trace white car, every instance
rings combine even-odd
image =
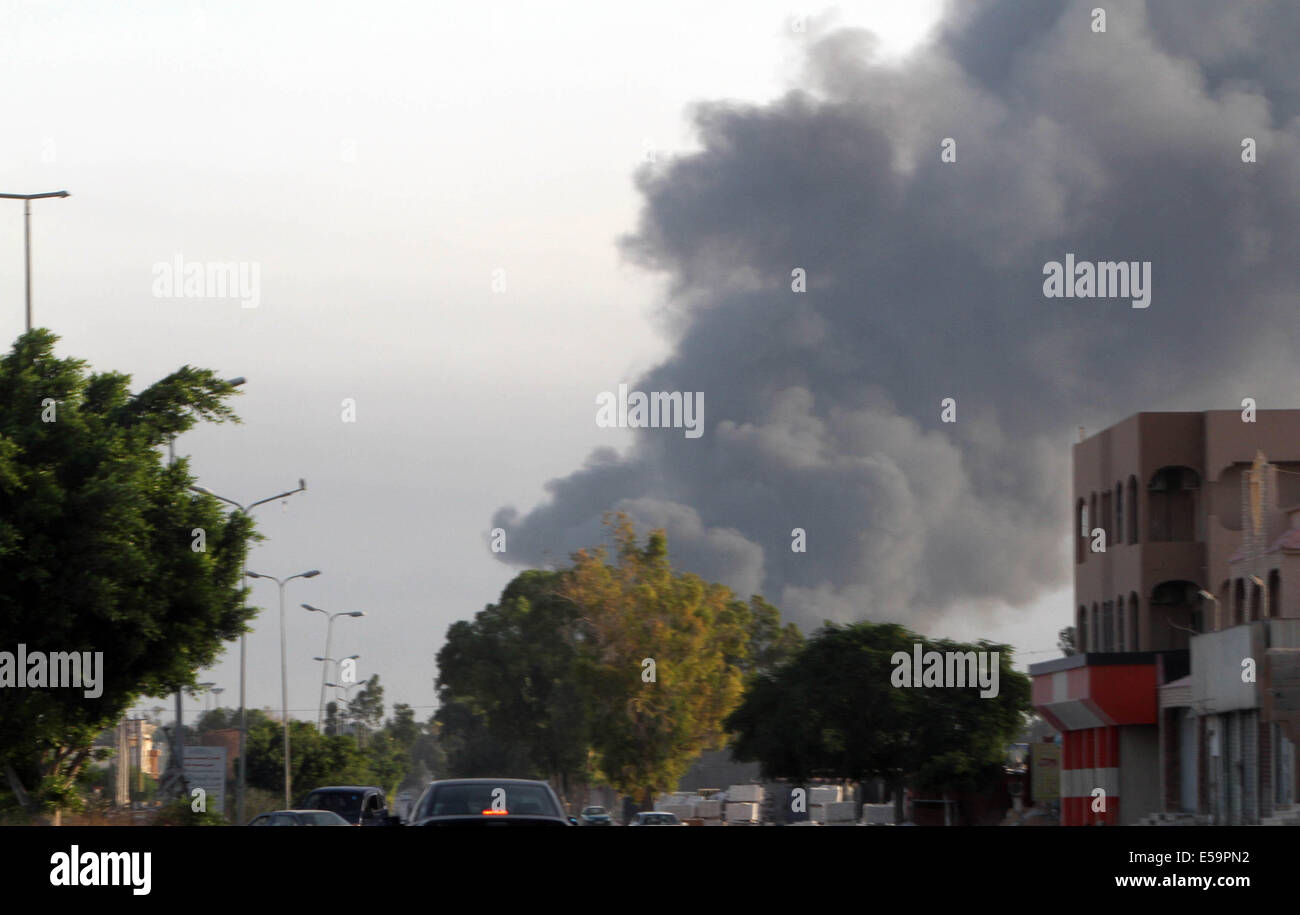
[[[643,811],[634,815],[628,826],[684,826],[675,813],[656,811]]]

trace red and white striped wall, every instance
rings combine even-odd
[[[1060,783],[1062,825],[1120,825],[1120,772],[1119,727],[1107,726],[1065,732],[1062,736],[1062,765]],[[1093,797],[1096,789],[1105,791],[1104,798]],[[1104,806],[1104,811],[1094,811],[1093,806]]]

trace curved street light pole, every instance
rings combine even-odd
[[[366,616],[363,611],[341,611],[331,614],[326,611],[303,602],[302,607],[310,612],[322,613],[328,617],[325,653],[322,662],[322,674],[320,696],[318,706],[318,731],[323,731],[323,710],[329,661],[331,660],[332,628],[335,619],[340,616],[358,618]]]
[[[247,571],[246,576],[254,578],[265,578],[276,582],[279,587],[280,609],[282,702],[284,757],[284,801],[286,810],[291,807],[290,743],[287,689],[287,657],[284,600],[284,588],[287,583],[296,578],[312,578],[320,574],[319,569],[293,574],[282,580],[273,576]]]
[[[237,786],[236,815],[236,822],[241,824],[245,822],[245,806],[246,770],[245,748],[247,731],[246,708],[246,633],[240,632],[240,680],[239,697],[240,717],[238,751],[239,755],[239,770]],[[305,479],[300,479],[298,488],[270,497],[253,502],[246,506],[240,503],[215,493],[204,487],[192,485],[191,490],[207,495],[234,506],[242,513],[250,517],[252,508],[288,497],[306,490]],[[242,385],[246,381],[241,377],[229,380],[232,385]],[[246,576],[246,564],[242,570],[241,579]]]
[[[7,199],[20,199],[24,201],[24,238],[26,286],[25,290],[26,310],[26,330],[30,332],[32,328],[31,281],[30,202],[35,199],[54,198],[65,198],[71,195],[64,189],[63,191],[27,195],[11,194],[0,194],[0,198]]]

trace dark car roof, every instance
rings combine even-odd
[[[447,784],[491,784],[510,783],[544,785],[548,785],[546,781],[535,779],[503,778],[453,778],[435,780],[430,783],[434,785]]]
[[[510,814],[505,818],[513,820],[547,820],[568,823],[568,818],[564,813],[553,788],[546,781],[537,779],[501,778],[452,778],[448,779],[436,779],[430,782],[419,800],[423,801],[429,789],[460,785],[520,785],[539,786],[545,789],[556,803],[560,813],[556,814]],[[472,814],[442,814],[435,816],[417,816],[412,822],[416,825],[435,821],[459,820],[463,821],[489,819]]]
[[[310,793],[329,791],[376,791],[384,793],[382,788],[375,786],[324,786],[312,790]]]

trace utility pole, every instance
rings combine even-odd
[[[32,327],[31,277],[30,202],[35,199],[54,198],[65,198],[71,195],[64,189],[63,191],[27,195],[11,194],[0,194],[0,198],[7,199],[20,199],[24,201],[24,248],[25,252],[26,300],[26,330],[30,331]]]

